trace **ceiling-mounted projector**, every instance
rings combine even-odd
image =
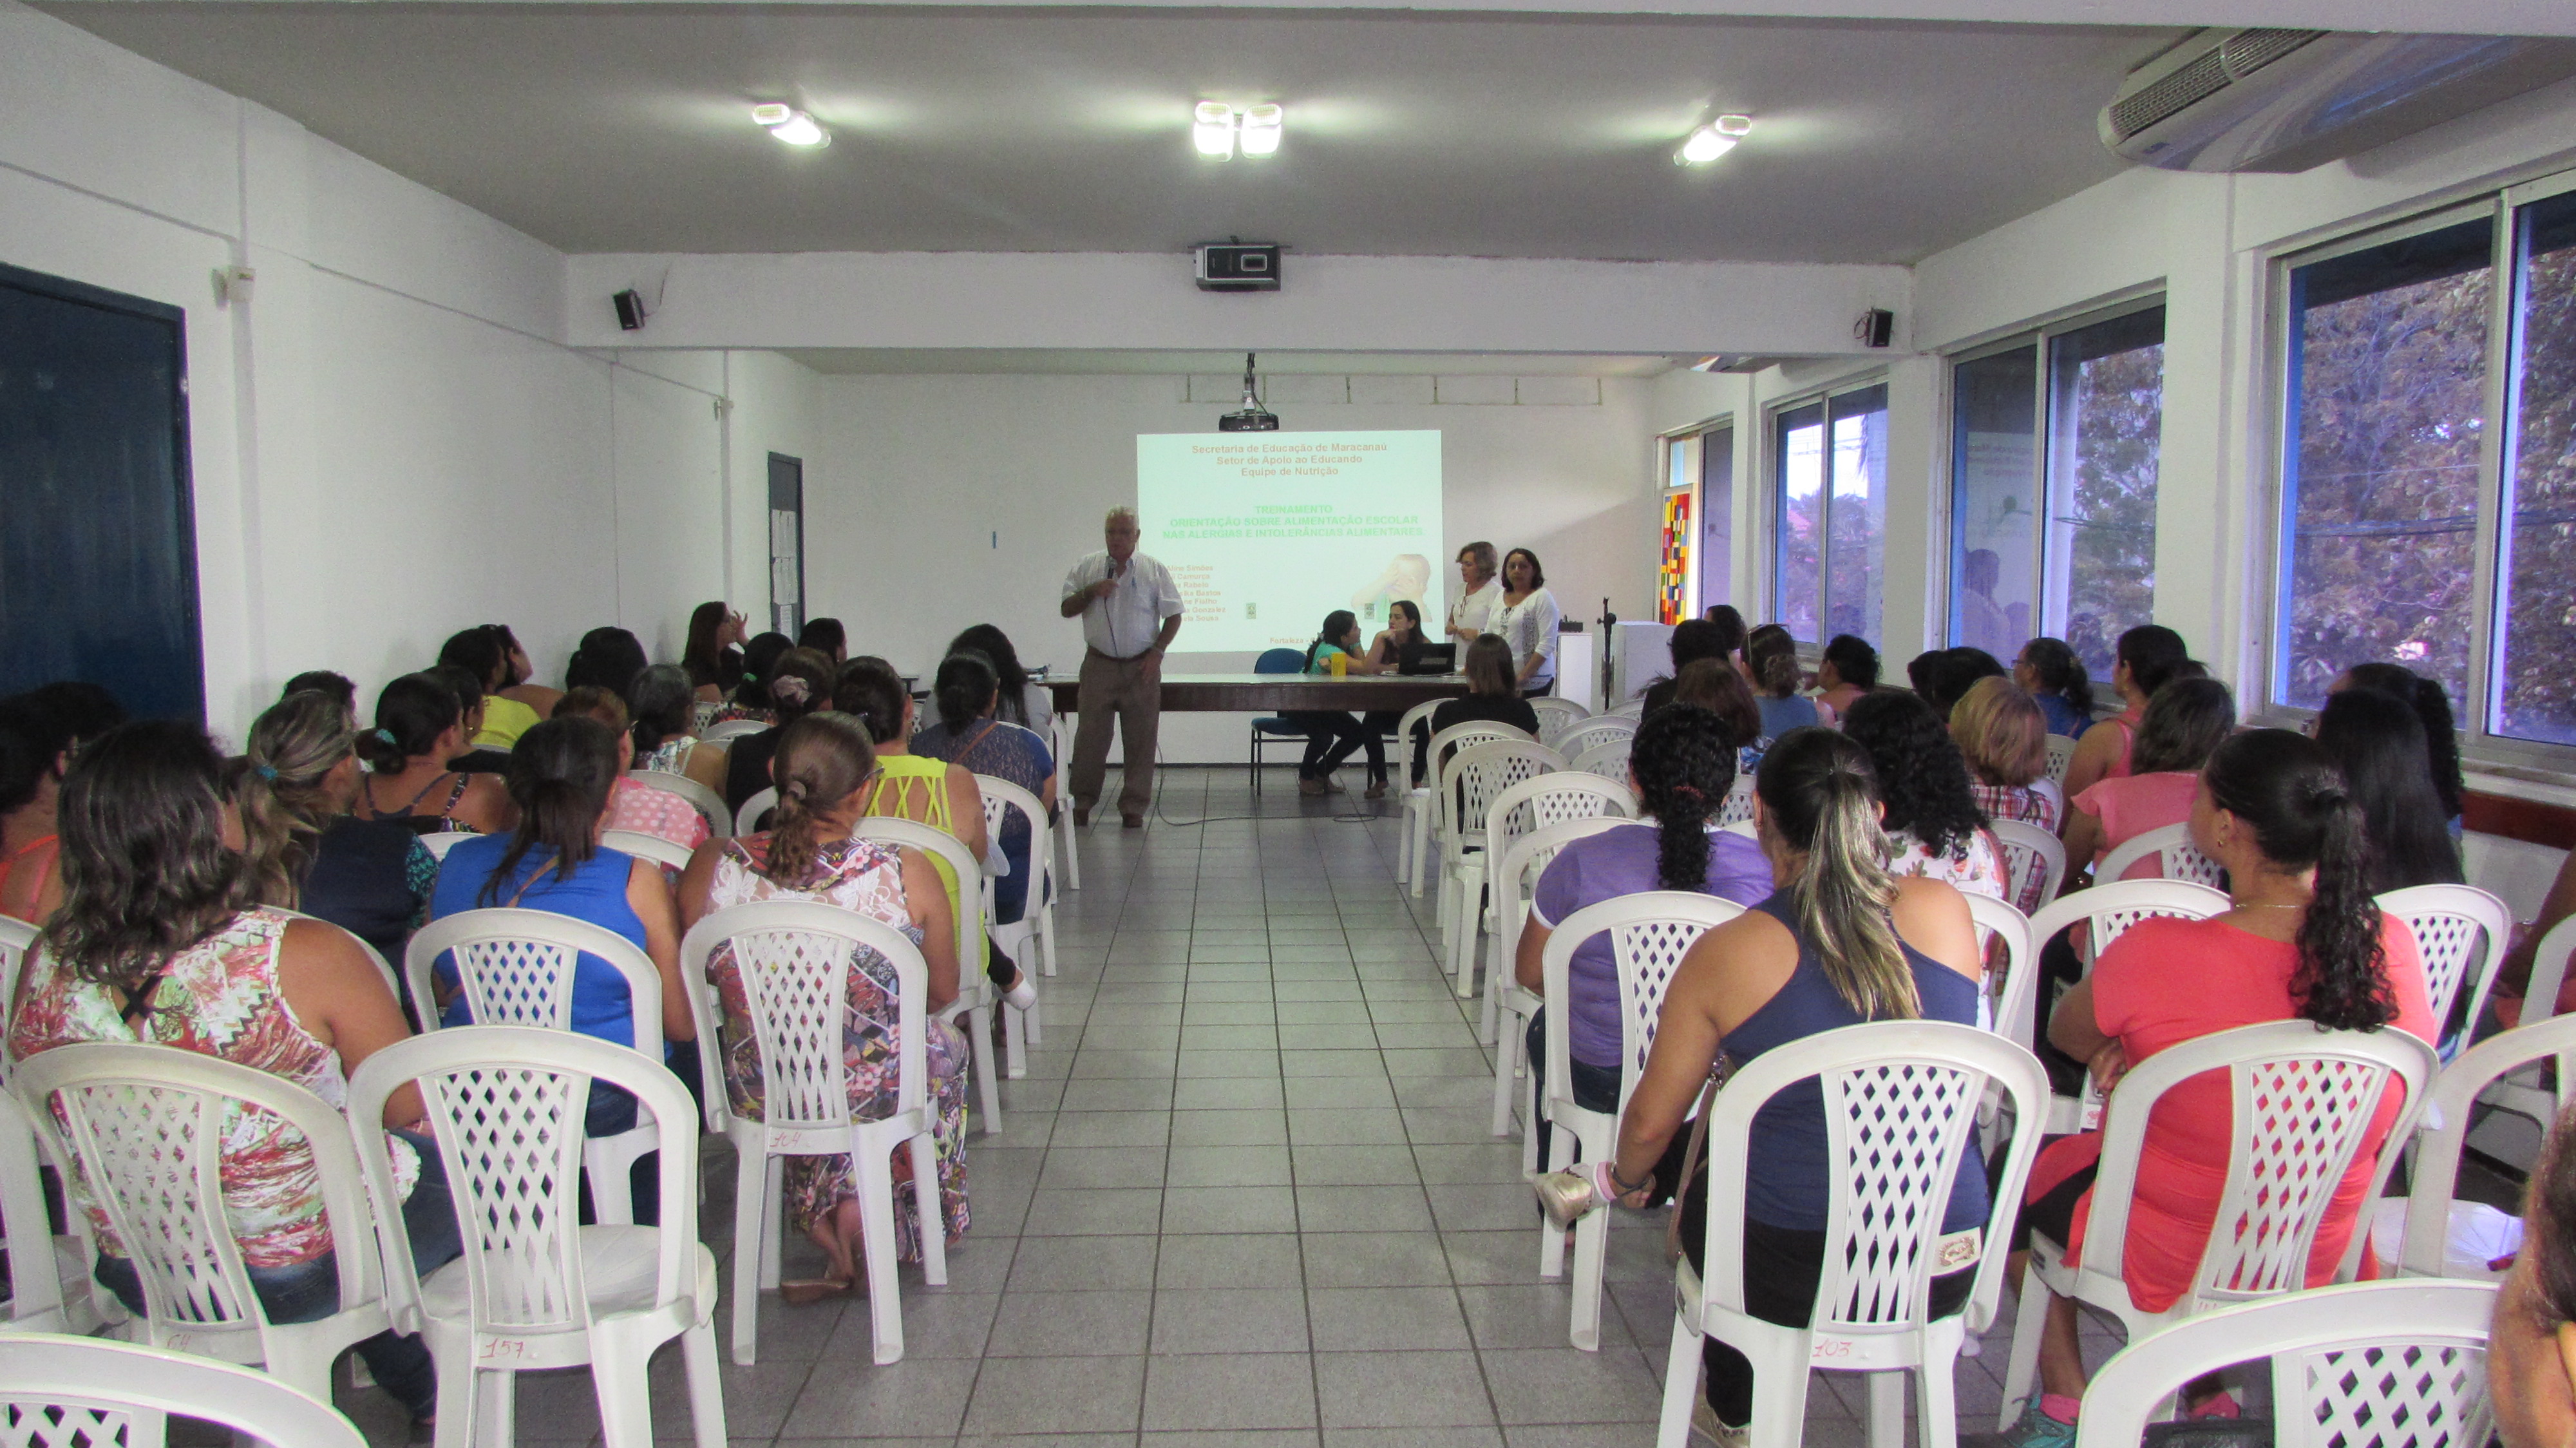
[[[1255,354],[1248,352],[1243,383],[1242,408],[1235,412],[1222,415],[1217,422],[1221,432],[1275,431],[1279,429],[1279,418],[1260,403],[1255,378]]]

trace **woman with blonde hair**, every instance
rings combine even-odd
[[[361,783],[355,731],[336,697],[311,690],[288,695],[260,715],[250,731],[245,754],[230,766],[229,793],[241,819],[249,868],[261,904],[303,913],[339,926],[362,939],[388,961],[396,960],[429,904],[439,864],[414,830],[397,821],[361,820],[349,813]]]
[[[2028,823],[2055,833],[2064,818],[2064,795],[2047,775],[2047,718],[2036,699],[2008,678],[1990,676],[1975,683],[1952,709],[1948,729],[1969,766],[1971,795],[1990,820]]]
[[[857,822],[868,815],[880,769],[868,727],[850,714],[818,711],[783,726],[773,766],[781,798],[770,830],[701,846],[679,885],[685,927],[729,906],[773,899],[820,901],[891,924],[920,946],[927,968],[924,1041],[945,1241],[955,1244],[969,1227],[964,1142],[966,1040],[936,1014],[958,995],[959,969],[948,893],[929,858],[914,850],[852,837]],[[798,1305],[849,1292],[860,1278],[861,1222],[855,1175],[847,1156],[799,1156],[787,1160],[784,1182],[789,1216],[827,1255],[825,1278],[781,1283],[782,1297]],[[899,1091],[896,976],[890,962],[872,950],[859,950],[851,957],[842,1034],[854,1121],[890,1115]],[[765,1091],[747,992],[729,944],[716,950],[707,967],[723,1001],[720,1034],[730,1108],[748,1120],[762,1117]],[[898,1257],[920,1260],[921,1232],[908,1149],[892,1152]]]

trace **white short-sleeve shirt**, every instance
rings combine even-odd
[[[1496,631],[1495,626],[1502,608],[1503,586],[1498,578],[1489,578],[1485,584],[1455,601],[1449,610],[1448,621],[1451,626],[1463,628],[1476,635]]]
[[[1114,592],[1107,597],[1090,600],[1080,615],[1086,646],[1112,658],[1127,659],[1142,655],[1153,643],[1164,619],[1183,613],[1182,599],[1167,568],[1155,559],[1140,553],[1131,556]],[[1105,549],[1080,559],[1068,574],[1060,597],[1069,598],[1112,575],[1112,561]]]

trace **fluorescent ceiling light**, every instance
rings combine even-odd
[[[1687,138],[1674,157],[1676,164],[1698,166],[1709,164],[1728,154],[1751,129],[1752,121],[1749,116],[1731,114],[1718,117],[1714,123],[1697,129]]]
[[[754,121],[769,131],[772,136],[786,144],[801,147],[817,147],[829,144],[830,134],[809,115],[786,105],[772,103],[755,106],[752,113]]]
[[[1284,132],[1284,109],[1278,104],[1262,104],[1249,107],[1241,113],[1240,131],[1242,151],[1246,156],[1265,156],[1273,154],[1278,150]]]
[[[1235,115],[1231,106],[1221,102],[1199,102],[1194,112],[1193,139],[1197,151],[1202,155],[1222,160],[1231,158],[1234,152],[1236,136]]]

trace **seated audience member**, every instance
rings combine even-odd
[[[710,828],[704,816],[691,804],[670,791],[654,787],[629,775],[633,754],[631,724],[625,706],[615,693],[597,686],[582,686],[563,695],[554,708],[553,718],[587,717],[598,721],[617,735],[617,768],[602,829],[633,831],[650,835],[693,851],[710,836]]]
[[[1754,681],[1746,653],[1749,629],[1741,613],[1731,605],[1717,604],[1707,608],[1703,615],[1704,621],[1714,624],[1720,629],[1719,641],[1723,651],[1721,656],[1747,678],[1748,685]]]
[[[1389,602],[1387,626],[1377,633],[1362,655],[1382,673],[1397,673],[1411,659],[1417,656],[1425,640],[1418,603],[1408,599],[1396,599]]]
[[[439,867],[418,833],[400,821],[359,819],[348,813],[362,782],[355,732],[335,698],[309,691],[289,696],[262,713],[252,726],[243,756],[236,762],[229,794],[239,813],[251,875],[260,903],[311,915],[356,934],[391,965],[402,960],[403,946],[425,915]]]
[[[358,734],[357,752],[370,771],[361,779],[355,815],[365,820],[398,820],[422,835],[444,832],[500,833],[515,827],[517,816],[505,786],[496,775],[451,771],[448,761],[466,752],[467,719],[455,687],[436,674],[426,672],[397,677],[378,695],[374,728]]]
[[[1960,698],[1981,678],[2004,675],[2005,671],[1993,657],[1978,649],[1961,647],[1929,650],[1908,663],[1908,679],[1914,693],[1924,701],[1944,723]]]
[[[1823,1031],[1871,1021],[1914,1019],[1976,1024],[1983,964],[1969,911],[1955,890],[1935,879],[1891,877],[1880,865],[1889,849],[1876,821],[1879,801],[1868,758],[1858,742],[1829,730],[1806,729],[1776,741],[1758,775],[1756,824],[1775,888],[1743,915],[1706,933],[1685,957],[1666,996],[1650,1057],[1622,1117],[1613,1172],[1635,1207],[1679,1188],[1679,1237],[1694,1267],[1704,1269],[1709,1161],[1685,1184],[1675,1182],[1686,1119],[1721,1052],[1738,1064]],[[1747,1310],[1766,1321],[1795,1326],[1808,1322],[1823,1265],[1829,1196],[1828,1129],[1819,1086],[1811,1081],[1777,1095],[1755,1120],[1746,1161],[1722,1166],[1747,1175],[1742,1268]],[[1743,1443],[1752,1408],[1753,1367],[1739,1351],[1710,1336],[1702,1349],[1706,1397],[1693,1414],[1698,1430],[1719,1444]],[[1985,1224],[1989,1201],[1984,1172],[1972,1161],[1957,1173],[1942,1221],[1953,1232]],[[1964,1305],[1975,1270],[1972,1265],[1930,1279],[1929,1314],[1947,1317]]]
[[[2070,800],[2103,779],[2131,773],[2132,747],[2150,698],[2190,660],[2181,635],[2160,625],[2143,625],[2125,631],[2117,642],[2112,685],[2125,706],[2121,714],[2092,725],[2083,732],[2062,784]]]
[[[1794,729],[1833,721],[1813,698],[1801,695],[1802,675],[1793,638],[1788,629],[1778,624],[1767,624],[1753,630],[1748,641],[1747,654],[1764,736],[1776,740]]]
[[[2141,716],[2133,754],[2133,772],[2106,778],[2071,799],[2064,832],[2070,875],[2096,868],[2113,850],[2146,832],[2188,822],[2200,773],[2213,752],[2237,725],[2232,697],[2224,685],[2209,679],[2177,679],[2162,686]],[[2156,860],[2144,859],[2130,867],[2126,878],[2157,878],[2162,873]]]
[[[1013,924],[1024,918],[1033,877],[1033,828],[1044,828],[1054,814],[1057,790],[1055,766],[1046,741],[1032,731],[996,719],[999,698],[997,674],[982,654],[952,654],[941,662],[934,679],[934,700],[941,719],[913,735],[912,751],[926,758],[945,761],[978,777],[1002,780],[1036,796],[1047,815],[1033,822],[1014,811],[1005,814],[1000,834],[1000,845],[1011,872],[995,881],[995,925]]]
[[[692,731],[693,693],[686,671],[674,665],[655,665],[636,677],[630,700],[635,768],[683,776],[716,792],[723,789],[727,775],[727,744],[702,742]]]
[[[1750,906],[1772,892],[1771,867],[1756,840],[1718,827],[1717,813],[1737,777],[1733,731],[1713,712],[1681,701],[1647,714],[1634,738],[1629,771],[1647,823],[1623,824],[1567,844],[1540,875],[1513,962],[1517,981],[1531,993],[1543,993],[1542,951],[1557,925],[1579,910],[1620,896],[1658,890],[1694,891]],[[1602,1113],[1617,1111],[1622,1034],[1618,974],[1611,939],[1601,934],[1579,945],[1569,961],[1568,1000],[1550,1004],[1569,1012],[1571,1083],[1577,1104]],[[1544,1069],[1531,1072],[1542,1104],[1533,1114],[1542,1161],[1548,1161],[1549,1126],[1543,1121]],[[1533,1016],[1528,1029],[1529,1060],[1545,1062],[1544,1011]],[[1732,672],[1721,660],[1702,659],[1688,667]]]
[[[58,866],[57,802],[62,781],[82,748],[123,722],[122,710],[102,688],[52,685],[0,701],[0,914],[41,926],[62,900],[63,885]]]
[[[2329,1030],[2401,1029],[2430,1043],[2435,1034],[2415,939],[2403,922],[2380,911],[2369,894],[2361,813],[2324,749],[2292,732],[2261,728],[2227,739],[2208,760],[2189,811],[2194,844],[2227,868],[2236,909],[2209,919],[2151,918],[2137,922],[2101,952],[2089,977],[2068,989],[2050,1017],[2048,1037],[2107,1089],[2154,1054],[2217,1032],[2268,1022],[2307,1020]],[[2166,1092],[2156,1109],[2130,1209],[2123,1274],[2138,1310],[2160,1313],[2189,1288],[2215,1223],[2232,1149],[2230,1086],[2214,1071]],[[2060,1139],[2042,1149],[2013,1246],[2023,1251],[2034,1228],[2067,1248],[2067,1261],[2080,1262],[2101,1140],[2099,1131]],[[2052,1297],[2039,1350],[2042,1391],[2005,1441],[2018,1445],[2065,1444],[2086,1384],[2073,1302]],[[2308,1257],[2307,1286],[2330,1283],[2356,1225],[2384,1137],[2404,1104],[2393,1084],[2336,1194]],[[2144,753],[2154,728],[2142,720],[2139,744]],[[2214,1397],[2202,1384],[2188,1398]]]
[[[911,751],[916,707],[901,677],[881,659],[861,658],[844,665],[834,691],[835,709],[858,717],[876,743],[877,768],[866,799],[865,815],[904,818],[930,825],[958,839],[979,859],[992,849],[980,794],[971,771]],[[1015,965],[980,932],[974,959],[960,961],[960,969],[982,972],[1014,1007],[1025,1010],[1035,1003],[1035,991]],[[980,880],[959,881],[946,858],[930,859],[949,898],[951,916],[981,909]]]
[[[796,647],[812,650],[823,655],[836,667],[848,659],[846,630],[839,618],[812,618],[803,625],[795,642]]]
[[[2002,854],[1973,795],[1968,765],[1960,750],[1929,705],[1915,695],[1890,690],[1858,700],[1842,729],[1868,753],[1884,809],[1882,827],[1891,845],[1890,874],[1940,879],[1963,891],[2003,899],[2009,894],[2009,877]]]
[[[1284,710],[1281,717],[1304,730],[1309,741],[1298,771],[1300,794],[1317,797],[1328,792],[1332,775],[1354,752],[1367,751],[1367,799],[1381,798],[1385,791],[1384,750],[1380,732],[1366,728],[1357,716],[1344,710]],[[1301,671],[1310,676],[1330,676],[1337,659],[1346,673],[1364,675],[1391,671],[1360,653],[1360,631],[1355,615],[1350,610],[1336,610],[1327,615],[1319,635],[1307,647]]]
[[[497,693],[528,707],[539,720],[550,716],[563,691],[532,682],[534,670],[530,657],[509,626],[502,624],[486,624],[485,628],[501,646],[507,668],[506,683]]]
[[[1733,665],[1720,658],[1701,658],[1684,665],[1675,681],[1670,703],[1690,703],[1713,712],[1737,748],[1738,776],[1748,780],[1772,741],[1761,733],[1761,714],[1750,687]]]
[[[319,692],[339,703],[355,726],[357,694],[355,683],[341,673],[325,670],[303,672],[289,679],[280,692],[280,700],[304,692]]]
[[[2523,1196],[2524,1239],[2498,1292],[2487,1352],[2486,1369],[2496,1432],[2505,1448],[2562,1448],[2576,1440],[2576,1107],[2549,1131]]]
[[[998,703],[996,719],[1045,734],[1050,732],[1055,711],[1049,690],[1032,680],[1009,637],[993,624],[978,624],[961,631],[949,644],[946,653],[981,652],[993,665],[997,675]]]
[[[776,673],[778,662],[796,646],[783,633],[765,632],[752,638],[744,647],[744,672],[729,701],[715,711],[711,723],[748,721],[774,725],[778,720],[770,702],[768,687]]]
[[[1852,634],[1836,634],[1825,646],[1816,678],[1819,704],[1837,718],[1846,715],[1852,704],[1876,688],[1881,670],[1881,661],[1877,651],[1864,640]]]
[[[1651,713],[1672,701],[1679,674],[1692,662],[1703,659],[1714,659],[1731,663],[1734,650],[1723,627],[1705,619],[1683,621],[1675,626],[1667,642],[1673,673],[1649,684],[1644,692],[1642,713]]]
[[[740,646],[748,636],[746,616],[730,610],[723,601],[709,601],[698,606],[691,615],[682,664],[699,702],[722,703],[740,683],[745,663]]]
[[[2065,811],[2064,793],[2047,775],[2047,721],[2037,701],[2006,677],[1988,677],[1973,684],[1952,709],[1948,728],[1969,767],[1972,798],[1989,820],[2023,822],[2057,834],[2062,828]]]
[[[1418,782],[1429,778],[1426,756],[1429,739],[1445,729],[1468,723],[1497,723],[1520,729],[1535,739],[1539,725],[1534,708],[1521,696],[1513,676],[1509,644],[1495,634],[1480,635],[1466,646],[1461,662],[1470,691],[1466,696],[1442,701],[1429,716],[1427,733],[1421,723],[1416,725],[1414,777]]]
[[[853,828],[866,815],[878,764],[866,727],[853,715],[821,711],[782,725],[774,766],[782,799],[771,830],[702,846],[680,885],[682,920],[689,927],[724,907],[769,900],[806,900],[836,905],[900,929],[919,946],[927,966],[924,1047],[945,1241],[956,1244],[968,1229],[965,1132],[968,1043],[956,1027],[936,1016],[958,996],[960,974],[948,894],[929,856],[854,837]],[[861,1217],[854,1174],[847,1156],[794,1156],[784,1162],[788,1218],[827,1254],[825,1278],[781,1283],[782,1297],[797,1305],[843,1294],[861,1281]],[[850,956],[842,1052],[857,1065],[849,1074],[852,1120],[881,1119],[897,1105],[899,1041],[895,972],[881,955],[864,949]],[[738,1117],[761,1119],[766,1100],[749,998],[731,946],[719,945],[706,967],[722,1001],[721,1046],[730,1108]],[[897,1249],[902,1261],[921,1260],[920,1230],[909,1149],[892,1151]]]
[[[470,740],[476,747],[506,751],[541,716],[530,706],[499,692],[511,683],[512,660],[501,639],[489,627],[479,626],[454,634],[442,646],[437,666],[462,670],[479,684],[477,692],[482,721]]]
[[[2368,878],[2373,894],[2424,884],[2465,882],[2459,850],[2445,826],[2441,803],[2427,769],[2423,724],[2407,701],[2364,687],[2329,695],[2316,720],[2313,736],[2337,765],[2363,817],[2368,848]]]
[[[2018,656],[2013,671],[2013,681],[2032,695],[2046,719],[2049,733],[2078,740],[2093,723],[2093,698],[2091,682],[2083,661],[2064,641],[2049,636],[2030,639]]]
[[[752,797],[773,786],[770,765],[784,725],[813,712],[831,709],[836,671],[820,653],[804,649],[791,649],[776,660],[769,671],[765,691],[770,701],[769,715],[776,721],[776,727],[734,739],[727,744],[727,766],[722,787],[728,807],[738,813]]]
[[[196,726],[155,720],[119,728],[84,751],[61,792],[66,898],[28,962],[9,1026],[8,1056],[18,1061],[76,1043],[143,1043],[202,1054],[274,1075],[341,1106],[348,1075],[378,1050],[410,1035],[397,1003],[361,950],[338,930],[261,906],[252,862],[227,844],[221,758]],[[243,1112],[225,1133],[222,1190],[253,1291],[274,1323],[318,1321],[340,1307],[333,1227],[367,1237],[355,1250],[377,1250],[363,1225],[327,1220],[308,1144],[289,1126],[260,1112]],[[388,1097],[383,1118],[415,1267],[425,1274],[459,1255],[461,1239],[418,1089],[407,1084]],[[356,1344],[377,1382],[425,1424],[438,1404],[432,1359],[418,1337],[384,1332]],[[93,1276],[139,1317],[147,1311],[137,1269],[76,1173],[73,1202],[87,1208],[100,1255]]]
[[[588,686],[604,687],[630,703],[633,682],[649,664],[648,655],[632,633],[622,628],[605,627],[585,633],[566,668],[567,690]]]
[[[507,784],[520,815],[516,831],[458,843],[444,859],[432,898],[433,920],[480,908],[522,908],[571,917],[613,932],[647,954],[659,973],[665,1061],[685,1083],[696,1080],[695,1025],[679,964],[680,929],[671,891],[659,866],[596,843],[619,760],[615,737],[605,725],[586,716],[547,720],[531,728],[512,752]],[[633,1003],[626,975],[587,952],[577,960],[569,1029],[619,1045],[634,1047]],[[637,1106],[631,1094],[605,1083],[592,1084],[584,1126],[591,1137],[615,1136],[635,1127]],[[451,957],[441,955],[436,976],[445,1025],[471,1024],[470,1009]],[[655,1152],[637,1163],[630,1186],[635,1223],[648,1226],[658,1220]]]
[[[2448,697],[2440,681],[2417,675],[2401,665],[2384,661],[2354,665],[2334,681],[2329,690],[2336,693],[2358,688],[2380,692],[2408,704],[2417,715],[2425,735],[2427,764],[2432,783],[2455,841],[2461,833],[2463,784],[2457,731]]]
[[[474,745],[470,742],[482,731],[486,696],[483,683],[472,671],[455,665],[438,664],[421,672],[446,684],[459,700],[463,730],[469,745],[464,752],[446,762],[450,769],[469,774],[501,774],[507,767],[507,750]]]
[[[2493,996],[2497,1018],[2508,1027],[2518,1025],[2540,942],[2555,928],[2576,913],[2576,850],[2564,856],[2535,920],[2521,932],[2498,967],[2498,982]],[[2554,1015],[2576,1011],[2576,970],[2570,970],[2563,980]]]

